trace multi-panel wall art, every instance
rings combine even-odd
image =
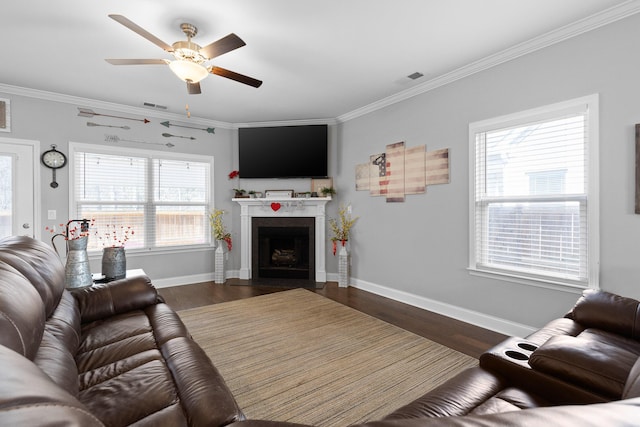
[[[371,196],[380,196],[385,197],[387,202],[404,202],[407,195],[425,193],[427,185],[444,184],[449,183],[449,149],[442,149],[431,151],[426,151],[426,146],[406,147],[404,141],[387,145],[384,152],[370,155],[368,163],[356,164],[356,191],[369,191]]]

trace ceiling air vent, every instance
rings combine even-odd
[[[409,78],[413,80],[419,79],[420,78],[424,76],[422,73],[418,72],[415,72],[407,76]]]
[[[160,109],[161,110],[166,110],[167,108],[166,106],[160,105],[155,104],[147,102],[144,102],[143,105],[148,108]]]

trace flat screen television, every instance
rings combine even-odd
[[[241,178],[325,178],[328,174],[328,125],[305,125],[301,126],[288,126],[239,128],[239,169]]]

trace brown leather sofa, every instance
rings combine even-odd
[[[0,240],[0,426],[104,426],[151,426],[222,426],[245,418],[225,382],[204,352],[192,339],[176,313],[162,301],[147,277],[124,279],[71,292],[65,289],[64,267],[50,247],[43,243],[26,237],[13,237]]]
[[[119,280],[106,284],[71,291],[65,290],[63,266],[48,245],[28,238],[12,237],[0,241],[0,425],[41,426],[170,426],[291,427],[295,424],[263,420],[246,420],[220,375],[206,355],[192,340],[180,319],[162,300],[146,277]],[[411,403],[398,409],[381,420],[363,424],[357,427],[432,426],[616,426],[640,425],[640,369],[638,337],[640,330],[640,307],[637,301],[602,292],[587,291],[565,318],[555,320],[526,338],[512,337],[484,354],[478,367],[470,368]]]
[[[586,290],[571,311],[563,318],[554,320],[526,338],[511,337],[482,355],[479,366],[468,369],[414,401],[393,411],[381,420],[362,424],[352,427],[504,426],[590,426],[599,427],[640,426],[640,344],[637,340],[640,333],[640,302],[605,292]],[[254,420],[233,423],[231,427],[284,427],[288,424]]]

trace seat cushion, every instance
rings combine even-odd
[[[166,304],[161,303],[94,321],[82,326],[82,339],[76,357],[79,373],[79,399],[97,415],[106,425],[115,426],[135,425],[210,426],[221,426],[244,418],[224,380],[203,351],[190,337],[186,328],[176,313]]]
[[[529,363],[534,370],[543,372],[573,384],[576,384],[589,390],[594,390],[612,399],[620,399],[628,376],[638,356],[626,350],[594,340],[565,336],[556,336],[549,340],[532,353]]]
[[[0,425],[5,426],[77,426],[90,427],[103,425],[87,407],[79,402],[76,398],[57,385],[40,369],[32,362],[11,349],[0,345],[0,410]]]

